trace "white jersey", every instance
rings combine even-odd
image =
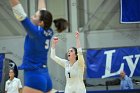
[[[66,93],[86,93],[86,89],[83,81],[84,69],[85,64],[84,66],[84,60],[82,52],[82,51],[81,47],[79,50],[78,48],[78,60],[71,66],[68,60],[62,59],[56,56],[55,53],[55,49],[51,48],[51,57],[54,61],[60,65],[65,68],[66,83],[65,92]]]
[[[15,78],[11,81],[12,80],[7,80],[5,85],[5,89],[6,93],[19,93],[19,89],[22,88],[21,82],[20,79],[16,78]]]

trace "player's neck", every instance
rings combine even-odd
[[[76,62],[75,58],[74,60],[70,60],[70,64],[71,66]]]
[[[10,77],[11,82],[14,78],[15,77]]]

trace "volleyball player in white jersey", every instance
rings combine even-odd
[[[86,93],[86,89],[83,81],[84,70],[85,64],[84,65],[84,60],[81,47],[80,48],[79,32],[76,32],[76,44],[77,48],[72,47],[72,48],[69,49],[67,54],[68,60],[60,58],[57,55],[56,57],[55,50],[56,45],[58,42],[58,38],[55,37],[53,40],[52,44],[51,53],[51,57],[54,61],[60,65],[65,68],[66,83],[65,92],[66,93]]]

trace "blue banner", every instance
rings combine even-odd
[[[5,57],[6,56],[2,53],[0,53],[0,83],[2,78],[3,65],[3,61]]]
[[[121,0],[121,22],[124,23],[140,23],[140,0]]]
[[[107,49],[103,48],[105,49],[96,50],[92,49],[88,49],[86,54],[87,76],[89,78],[103,78],[114,77],[118,77],[120,73],[120,71],[124,70],[129,77],[136,76],[140,76],[140,47],[130,47],[128,48],[112,48],[108,49],[107,47]]]

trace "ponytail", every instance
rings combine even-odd
[[[67,28],[69,25],[68,21],[62,18],[57,18],[59,19],[56,19],[53,21],[58,33],[60,33],[67,29]]]
[[[60,33],[67,29],[68,25],[69,25],[67,20],[66,20],[62,18],[55,19],[54,22],[53,19],[51,12],[50,12],[46,10],[40,10],[40,21],[43,21],[44,23],[43,29],[44,28],[46,30],[47,30],[51,27],[52,23],[52,21],[53,21],[55,26],[58,33]]]

